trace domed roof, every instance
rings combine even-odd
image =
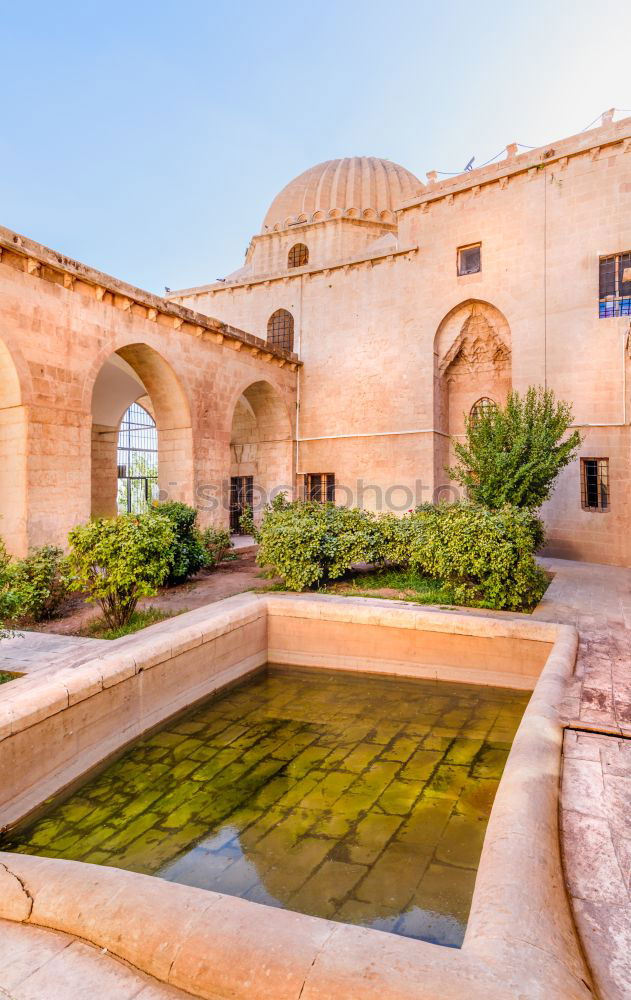
[[[387,160],[374,157],[349,157],[326,161],[310,168],[286,185],[273,201],[263,223],[263,233],[298,221],[307,222],[344,215],[393,222],[395,209],[404,201],[418,193],[425,185],[406,168]]]

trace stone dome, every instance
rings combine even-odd
[[[403,201],[413,197],[425,187],[418,178],[402,166],[387,160],[374,157],[349,157],[326,161],[310,168],[291,181],[274,199],[263,221],[263,232],[284,228],[291,223],[319,221],[328,218],[343,216],[394,222],[394,213]]]

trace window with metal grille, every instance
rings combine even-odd
[[[481,244],[477,244],[470,246],[459,248],[457,254],[457,272],[459,276],[481,272]]]
[[[119,513],[140,513],[147,510],[157,497],[158,487],[158,445],[156,424],[150,414],[137,403],[132,403],[123,416],[119,430],[117,455],[118,479],[117,507]]]
[[[316,473],[314,474],[305,474],[304,479],[304,500],[320,502],[335,502],[335,476],[331,473]]]
[[[581,458],[581,502],[583,510],[605,512],[609,510],[610,502],[608,467],[608,458]]]
[[[475,402],[470,411],[470,417],[474,422],[480,419],[481,416],[497,408],[497,404],[489,397],[482,397]]]
[[[296,243],[290,250],[288,256],[288,269],[306,266],[309,260],[309,254],[308,247],[302,243]]]
[[[604,318],[631,315],[631,251],[600,258],[599,267],[599,317]]]
[[[290,352],[293,350],[294,323],[293,315],[288,311],[284,309],[279,309],[270,316],[267,326],[267,342],[272,346],[278,347]]]

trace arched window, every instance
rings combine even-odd
[[[267,342],[272,346],[278,347],[290,352],[293,350],[294,323],[293,315],[288,311],[284,309],[279,309],[270,316],[267,326]]]
[[[295,268],[305,266],[309,260],[309,254],[308,247],[302,243],[296,243],[290,250],[288,256],[288,268]]]
[[[470,412],[470,416],[473,421],[477,421],[480,417],[497,408],[497,404],[489,397],[482,397],[476,401],[472,407]]]
[[[121,422],[118,437],[118,488],[117,507],[119,513],[139,513],[148,510],[152,502],[157,496],[158,470],[158,453],[157,430],[155,422],[149,413],[137,403],[133,402],[125,413]]]

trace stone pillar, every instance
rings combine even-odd
[[[91,508],[92,517],[115,517],[117,512],[117,452],[118,432],[117,428],[93,423],[92,430]]]

